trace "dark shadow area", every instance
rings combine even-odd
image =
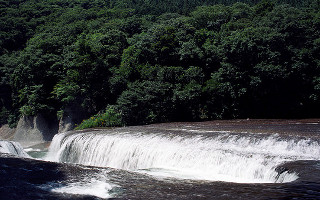
[[[67,199],[78,199],[82,200],[91,199],[101,199],[96,197],[91,196],[51,192],[39,186],[52,183],[64,185],[70,182],[76,182],[80,180],[89,173],[96,173],[98,170],[88,170],[86,171],[80,167],[70,166],[63,164],[39,161],[37,160],[20,158],[8,156],[7,154],[0,154],[0,199],[7,200],[29,200],[44,199],[48,200]]]

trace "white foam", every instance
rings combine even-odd
[[[278,165],[288,161],[301,160],[318,160],[320,157],[320,146],[318,142],[307,139],[301,140],[293,139],[285,140],[277,136],[263,137],[257,137],[253,134],[245,136],[226,133],[212,134],[212,136],[194,135],[184,135],[164,134],[156,133],[152,134],[134,133],[129,134],[125,133],[110,134],[96,133],[78,133],[74,134],[59,134],[54,137],[50,147],[47,159],[54,161],[78,163],[95,166],[110,167],[141,172],[164,177],[170,177],[207,180],[236,182],[247,183],[263,183],[286,182],[294,181],[298,178],[296,174],[283,173],[280,177],[275,169]]]
[[[110,198],[113,196],[110,194],[110,190],[116,186],[110,183],[109,183],[107,179],[101,177],[99,178],[95,177],[90,179],[88,178],[85,179],[80,182],[76,182],[65,184],[58,183],[54,182],[49,183],[38,186],[40,188],[51,192],[62,193],[72,194],[85,195],[90,195],[105,199]]]
[[[24,150],[27,152],[42,152],[43,150],[44,149],[32,148],[25,148]]]
[[[29,158],[30,156],[25,152],[23,148],[20,144],[21,143],[10,141],[4,141],[0,140],[0,153],[5,153],[19,156],[20,157],[24,157]]]
[[[112,185],[106,182],[98,180],[92,179],[90,182],[86,183],[72,183],[62,187],[52,189],[51,191],[53,192],[62,193],[76,194],[85,195],[89,195],[96,196],[102,198],[109,198],[113,197],[109,194],[109,192],[112,188]]]

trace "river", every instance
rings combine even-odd
[[[172,123],[105,129],[95,129],[62,133],[55,136],[48,149],[38,146],[24,149],[35,158],[31,158],[21,153],[3,154],[0,159],[1,166],[0,171],[1,175],[0,194],[1,199],[163,199],[320,199],[320,124],[318,119],[302,120],[247,120],[216,121],[188,123]]]

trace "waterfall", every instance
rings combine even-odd
[[[276,135],[242,134],[237,134],[225,132],[214,132],[203,134],[199,131],[192,134],[167,134],[154,132],[150,133],[133,131],[128,132],[122,131],[102,131],[104,130],[85,133],[64,133],[56,135],[53,139],[46,159],[52,161],[78,163],[86,165],[115,168],[140,172],[162,177],[172,177],[176,178],[247,183],[278,183],[294,181],[298,178],[298,174],[285,172],[280,174],[275,170],[277,166],[285,162],[297,160],[318,160],[320,157],[320,146],[318,141],[314,141],[306,138],[295,138],[287,139]]]
[[[0,140],[0,153],[5,153],[19,156],[20,157],[24,157],[28,158],[30,157],[24,150],[20,144],[21,143],[10,141],[4,141]]]

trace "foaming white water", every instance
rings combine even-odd
[[[95,180],[91,180],[90,182],[82,184],[76,183],[72,183],[66,186],[61,187],[52,189],[51,191],[53,192],[64,193],[74,194],[89,195],[96,196],[102,198],[109,198],[113,197],[109,194],[109,192],[112,188],[112,186],[108,183],[101,181]]]
[[[10,141],[4,141],[0,140],[0,153],[5,153],[19,156],[20,157],[24,157],[29,158],[30,156],[25,152],[23,148],[20,144],[21,143]]]
[[[189,134],[183,135],[148,133],[77,133],[73,134],[67,133],[56,135],[53,140],[49,149],[47,159],[53,161],[79,163],[86,165],[109,167],[142,172],[158,176],[182,178],[221,181],[252,183],[263,183],[286,182],[294,181],[298,178],[296,174],[292,173],[283,173],[279,175],[275,170],[276,166],[287,161],[300,160],[318,160],[320,157],[320,146],[318,142],[306,139],[298,140],[293,139],[289,140],[284,140],[277,136],[261,137],[257,137],[253,135],[244,135],[240,136],[235,134],[225,133],[206,135],[191,135]]]
[[[90,179],[86,179],[81,182],[77,182],[66,184],[61,184],[53,182],[38,186],[40,188],[51,192],[62,193],[73,194],[86,195],[90,195],[102,198],[105,199],[113,197],[111,196],[110,192],[114,186],[113,184],[108,183],[107,179],[103,177],[95,177]]]

